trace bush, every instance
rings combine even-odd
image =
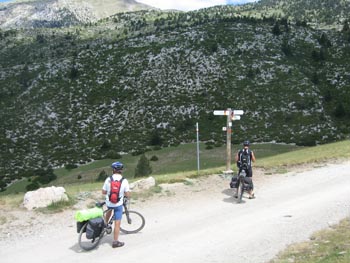
[[[69,170],[74,169],[78,167],[76,164],[71,164],[73,163],[65,165],[65,169]]]
[[[38,189],[39,189],[40,185],[36,182],[32,182],[32,183],[26,186],[26,190],[28,191],[32,191]]]
[[[107,153],[106,157],[110,159],[121,159],[122,157],[119,153],[113,150],[111,150]]]
[[[152,173],[152,169],[150,165],[149,161],[144,154],[141,156],[135,169],[135,177],[140,177],[147,176]]]
[[[150,159],[150,161],[158,161],[159,159],[157,156],[153,155]]]
[[[108,176],[108,174],[104,171],[106,170],[102,170],[99,174],[96,180],[96,181],[101,182],[105,181],[105,180]]]

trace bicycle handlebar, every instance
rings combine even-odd
[[[104,201],[100,201],[102,202],[96,201],[95,205],[97,206],[95,207],[104,207],[102,206],[106,204],[106,202]],[[129,204],[130,199],[128,197],[124,196],[123,201],[123,205],[125,205]]]

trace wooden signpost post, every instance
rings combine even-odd
[[[226,130],[227,145],[226,154],[226,171],[223,172],[226,174],[232,174],[233,172],[231,168],[231,143],[232,125],[232,121],[239,120],[242,114],[243,116],[244,112],[243,110],[233,110],[229,108],[226,110],[216,110],[214,111],[214,115],[225,116],[227,116],[227,125],[222,129]]]

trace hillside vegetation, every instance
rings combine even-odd
[[[245,110],[241,120],[233,123],[233,144],[248,138],[254,142],[267,142],[274,141],[309,146],[339,140],[348,137],[350,120],[350,66],[347,59],[350,53],[350,31],[346,20],[342,21],[342,30],[328,30],[311,27],[306,23],[298,23],[284,19],[277,19],[274,15],[261,17],[245,15],[236,7],[225,6],[205,9],[194,12],[176,12],[144,11],[117,14],[94,23],[90,23],[80,26],[56,28],[10,29],[0,30],[0,135],[1,153],[0,166],[1,190],[13,179],[48,174],[52,177],[52,168],[84,164],[94,160],[107,158],[116,159],[124,152],[136,155],[155,148],[171,146],[196,140],[195,123],[200,123],[200,140],[222,145],[226,138],[222,130],[226,123],[226,116],[213,116],[213,111],[230,108]]]

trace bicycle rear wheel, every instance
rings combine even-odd
[[[240,203],[242,202],[242,200],[244,189],[244,181],[242,180],[240,180],[239,185],[237,191],[238,199],[237,197],[237,202]]]
[[[88,223],[86,223],[81,229],[79,233],[78,239],[78,243],[80,247],[84,250],[88,251],[94,249],[99,243],[104,234],[105,230],[104,228],[101,233],[98,237],[97,237],[93,239],[88,239],[86,236],[86,230]]]
[[[121,222],[120,231],[126,234],[129,234],[136,233],[143,229],[145,225],[145,220],[143,216],[138,212],[134,211],[130,211],[126,212],[124,210]]]

